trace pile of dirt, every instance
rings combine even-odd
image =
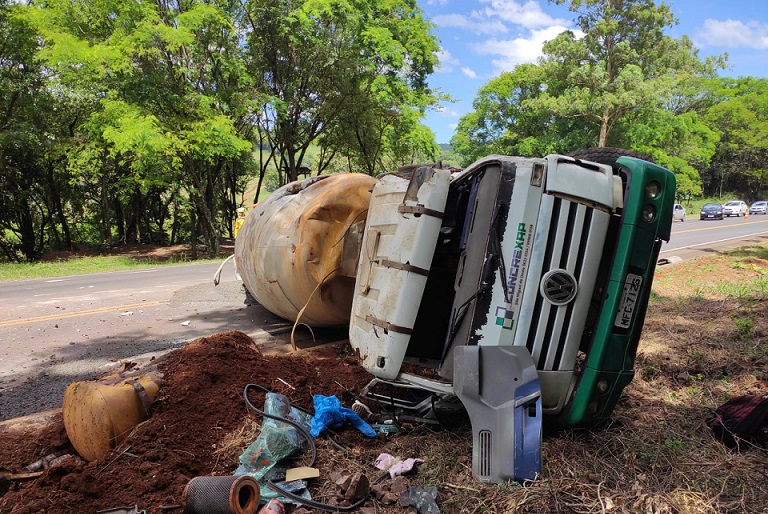
[[[231,475],[237,466],[237,457],[224,458],[215,451],[223,438],[239,429],[251,418],[257,422],[262,421],[247,408],[242,395],[246,384],[253,383],[287,396],[293,404],[311,411],[313,394],[335,395],[348,407],[371,376],[360,367],[346,344],[329,344],[309,351],[287,355],[263,356],[251,338],[241,332],[231,331],[199,339],[165,356],[157,365],[164,378],[153,416],[137,428],[125,442],[101,459],[87,463],[74,456],[49,467],[37,478],[27,481],[13,481],[4,495],[0,489],[0,512],[24,513],[43,512],[51,514],[95,511],[134,504],[150,513],[181,512],[184,486],[194,477],[212,475]],[[75,453],[69,443],[59,414],[47,431],[18,434],[0,433],[0,469],[18,472],[26,465],[50,453]],[[375,440],[366,441],[361,434],[351,430],[344,433],[355,441],[355,446],[368,445],[373,453],[379,451]],[[263,405],[263,393],[253,393],[248,398],[257,406]],[[334,467],[333,459],[320,459],[324,466]]]

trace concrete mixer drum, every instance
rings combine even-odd
[[[313,177],[288,184],[278,189],[250,212],[239,231],[235,246],[235,263],[246,288],[260,304],[270,311],[288,320],[295,321],[302,310],[300,322],[316,327],[346,325],[350,317],[360,239],[365,222],[372,189],[377,179],[363,174],[341,174]]]

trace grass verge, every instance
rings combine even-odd
[[[114,248],[109,255],[90,255],[86,253],[57,252],[46,256],[40,262],[30,263],[0,263],[0,281],[7,281],[66,276],[70,276],[104,272],[119,271],[192,262],[205,262],[211,259],[191,259],[192,252],[189,245],[159,246],[136,244]],[[220,253],[223,257],[212,260],[221,260],[233,252],[233,244],[221,246]],[[205,255],[205,249],[199,247],[197,253],[200,258]]]

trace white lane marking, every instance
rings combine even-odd
[[[664,253],[686,249],[698,247],[723,242],[750,237],[761,235],[768,234],[768,231],[761,232],[752,234],[721,239],[697,244],[679,247],[672,249],[665,250],[661,250],[659,254]]]

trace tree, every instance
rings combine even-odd
[[[717,60],[701,62],[687,37],[680,40],[665,35],[663,30],[677,23],[668,6],[663,3],[657,5],[654,0],[554,0],[558,4],[568,4],[571,11],[577,13],[577,20],[582,38],[568,30],[544,45],[544,56],[541,63],[546,75],[567,83],[571,86],[555,93],[545,91],[535,103],[560,116],[585,118],[599,127],[597,146],[606,146],[616,123],[629,114],[654,106],[664,106],[678,85],[696,75],[713,73]]]
[[[70,126],[76,114],[68,105],[63,95],[48,87],[44,70],[36,56],[37,43],[34,31],[19,14],[25,9],[23,5],[0,0],[0,249],[5,258],[15,260],[21,256],[29,260],[37,259],[46,245],[48,236],[60,247],[72,248],[70,224],[64,212],[69,190],[63,156]]]
[[[510,155],[539,156],[586,146],[590,136],[589,128],[578,119],[555,115],[537,101],[548,91],[562,90],[566,85],[547,76],[544,67],[532,64],[525,64],[516,67],[512,72],[506,72],[493,79],[480,89],[473,103],[474,110],[460,119],[456,134],[451,141],[454,150],[463,156],[463,166],[483,156],[496,153]]]
[[[217,253],[220,234],[231,232],[231,220],[251,177],[258,175],[260,184],[273,165],[290,180],[296,179],[310,145],[323,141],[320,170],[337,155],[373,174],[394,163],[436,154],[433,134],[418,122],[425,109],[437,100],[425,81],[436,61],[437,43],[414,0],[211,0],[136,2],[132,0],[49,0],[28,5],[0,0],[0,22],[4,46],[0,47],[0,155],[7,191],[18,192],[0,208],[10,221],[2,232],[23,240],[24,253],[38,253],[48,237],[70,241],[68,219],[83,241],[98,243],[107,250],[116,240],[158,242],[203,239],[210,253]]]
[[[768,171],[766,164],[768,160],[768,79],[746,77],[734,80],[722,79],[718,93],[722,100],[709,107],[703,116],[708,123],[719,135],[716,153],[708,172],[710,190],[722,195],[724,190],[732,190],[743,194],[752,199],[756,199],[764,192]]]
[[[543,56],[538,63],[521,65],[493,80],[480,90],[474,104],[475,111],[462,118],[452,144],[468,161],[489,153],[537,156],[555,152],[562,153],[589,146],[612,146],[629,148],[646,154],[676,173],[681,194],[698,195],[703,187],[698,171],[709,165],[718,137],[699,113],[717,100],[707,87],[724,61],[724,56],[701,61],[689,38],[677,39],[664,35],[664,30],[676,22],[667,5],[648,0],[554,0],[577,14],[578,32],[566,31],[544,45]]]
[[[437,43],[414,0],[311,0],[288,2],[281,0],[250,0],[246,7],[251,28],[248,37],[250,66],[258,80],[256,88],[267,95],[260,118],[270,139],[270,146],[278,152],[281,169],[285,169],[288,181],[295,180],[310,144],[323,137],[325,149],[345,150],[348,159],[352,159],[351,150],[356,147],[366,169],[372,170],[380,152],[381,129],[409,108],[423,109],[433,95],[425,83],[436,62]],[[347,126],[349,112],[359,112],[360,105],[369,108],[355,122],[357,127]],[[360,131],[363,123],[374,133]]]
[[[61,85],[82,95],[99,99],[79,133],[82,142],[70,164],[98,190],[92,206],[101,222],[101,243],[109,247],[115,222],[121,239],[152,240],[152,233],[163,234],[167,210],[179,194],[188,197],[192,209],[191,236],[194,242],[199,229],[210,253],[216,255],[223,211],[235,212],[226,185],[238,182],[226,177],[235,170],[249,169],[235,166],[252,145],[237,132],[249,133],[248,114],[252,108],[247,98],[238,93],[249,79],[243,68],[239,48],[240,34],[234,21],[243,13],[238,2],[137,3],[128,1],[75,3],[65,0],[53,0],[30,10],[28,17],[45,41],[40,53]]]

